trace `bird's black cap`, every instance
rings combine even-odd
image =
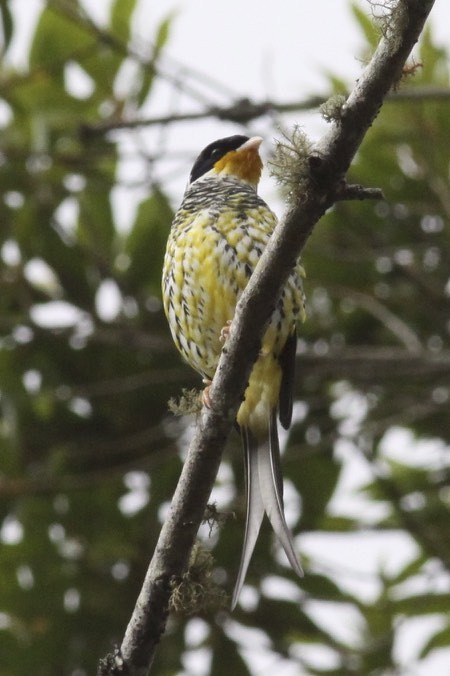
[[[227,153],[237,149],[250,139],[243,135],[235,135],[216,140],[204,148],[197,158],[193,166],[189,179],[190,184],[212,169],[215,163],[219,160]]]

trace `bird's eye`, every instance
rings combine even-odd
[[[220,154],[220,149],[216,148],[211,151],[211,157],[214,157]]]

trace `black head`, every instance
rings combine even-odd
[[[215,141],[204,148],[197,158],[190,173],[189,183],[193,182],[213,168],[214,164],[218,161],[227,153],[237,149],[250,139],[243,135],[233,135]]]

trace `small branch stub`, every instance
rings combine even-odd
[[[336,201],[355,200],[385,200],[383,192],[380,188],[368,188],[358,184],[349,184],[344,181],[338,186],[335,196]]]

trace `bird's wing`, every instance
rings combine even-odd
[[[293,394],[295,378],[295,364],[297,340],[297,332],[294,327],[292,334],[288,338],[284,347],[279,357],[279,361],[282,372],[282,376],[279,400],[279,419],[284,429],[288,429],[290,425],[292,417],[293,401]]]

